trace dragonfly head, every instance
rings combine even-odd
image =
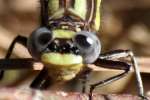
[[[59,29],[57,29],[51,30],[45,27],[40,27],[42,28],[39,28],[32,33],[28,40],[28,47],[29,51],[34,58],[41,60],[45,62],[49,62],[53,64],[75,64],[83,63],[85,64],[89,63],[93,63],[98,57],[100,53],[101,47],[100,42],[98,38],[95,33],[85,31],[81,31],[77,32],[69,30]]]

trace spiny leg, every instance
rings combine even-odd
[[[91,84],[90,87],[89,100],[92,100],[92,94],[94,89],[98,86],[103,86],[108,84],[119,79],[123,77],[127,74],[130,69],[130,65],[126,63],[118,61],[107,60],[103,59],[98,59],[95,63],[95,65],[107,68],[112,69],[124,70],[125,71],[117,75],[111,77],[105,80],[100,81],[94,84]]]
[[[147,100],[147,99],[144,95],[144,90],[142,81],[140,73],[139,67],[136,60],[132,51],[128,50],[115,50],[113,51],[112,51],[105,53],[99,56],[101,57],[98,58],[103,59],[112,59],[110,60],[116,59],[130,57],[132,65],[133,65],[135,71],[137,83],[138,89],[138,95],[144,99],[146,99]]]
[[[43,89],[47,89],[49,86],[51,82],[50,79],[48,72],[48,69],[44,68],[33,81],[30,86],[31,88],[43,90]]]
[[[27,38],[26,37],[20,36],[18,35],[13,41],[9,47],[9,48],[5,57],[5,59],[8,59],[11,55],[14,47],[17,42],[25,46],[26,48]],[[2,79],[4,74],[4,70],[0,70],[0,81]]]

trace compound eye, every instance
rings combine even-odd
[[[78,48],[80,53],[82,56],[84,60],[84,63],[93,63],[98,57],[100,53],[101,47],[100,42],[98,38],[95,33],[84,31],[80,31],[82,32],[78,32],[73,39],[74,45]]]
[[[79,34],[75,36],[75,40],[77,44],[80,48],[85,48],[86,49],[92,47],[92,46],[94,42],[94,40],[91,40],[93,39],[89,36],[87,36],[83,34]]]
[[[48,44],[50,44],[53,38],[52,32],[48,29],[46,27],[43,27],[39,28],[37,30],[33,31],[33,32],[30,36],[28,40],[28,45],[27,43],[29,51],[33,57],[37,57],[35,58],[39,57],[43,50],[45,50],[47,48]]]

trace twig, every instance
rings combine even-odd
[[[49,91],[43,91],[28,89],[21,89],[7,88],[3,88],[5,89],[0,89],[0,100],[88,100],[88,94],[76,93],[68,93],[60,91],[55,92]],[[94,93],[93,96],[93,100],[140,100],[139,97],[131,95],[125,94],[120,95],[112,94],[106,95],[98,94]]]

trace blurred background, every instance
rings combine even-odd
[[[102,52],[105,52],[110,50],[121,49],[130,49],[134,52],[136,56],[141,57],[150,57],[150,4],[150,0],[103,0],[102,3],[102,14],[101,29],[99,33],[100,39],[102,43]],[[28,37],[34,29],[35,30],[39,25],[39,13],[40,9],[39,0],[0,0],[0,58],[4,58],[9,46],[14,38],[18,35],[20,35]],[[99,88],[95,91],[99,91],[101,93],[113,93],[118,92],[135,93],[136,90],[135,81],[134,75],[130,73],[128,76],[121,80],[117,81],[112,84],[111,84],[102,88]],[[17,45],[14,50],[13,53],[12,57],[30,57],[29,53],[28,52],[24,47],[18,44]],[[99,72],[91,75],[91,80],[95,81],[100,80],[113,75],[117,73],[109,72]],[[146,91],[147,94],[150,95],[150,92],[147,90],[150,90],[150,75],[145,73],[142,73],[144,84]],[[4,82],[3,82],[3,84],[8,84]],[[94,79],[93,77],[94,74]]]

